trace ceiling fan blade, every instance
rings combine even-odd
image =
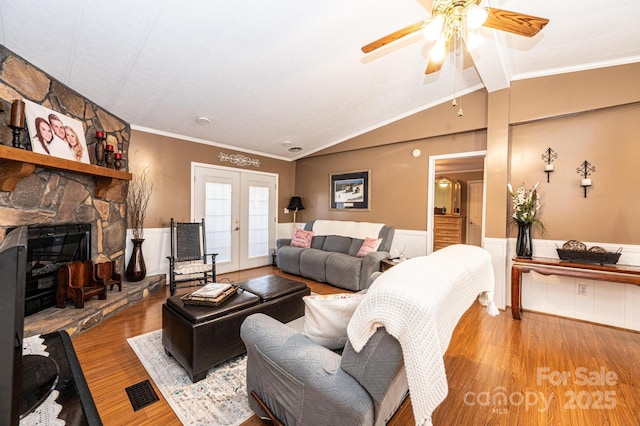
[[[444,61],[444,57],[441,61],[436,61],[432,59],[430,59],[426,69],[425,70],[425,74],[429,74],[437,72],[441,70]],[[445,57],[446,59],[446,54]]]
[[[483,26],[524,36],[531,37],[537,34],[549,21],[548,19],[519,13],[495,8],[489,8],[489,14]]]
[[[411,34],[425,27],[429,22],[428,20],[423,20],[403,28],[379,39],[362,47],[361,49],[364,53],[368,53],[383,46],[410,34]]]
[[[429,62],[425,70],[425,74],[429,74],[434,73],[440,71],[444,61],[446,58],[450,50],[451,39],[448,39],[444,47],[444,53],[440,59],[433,59],[432,55],[436,47],[438,42],[433,46],[430,52],[429,57]]]

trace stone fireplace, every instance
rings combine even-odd
[[[26,225],[30,227],[61,226],[84,224],[90,228],[91,237],[89,258],[95,262],[116,260],[118,272],[123,272],[127,226],[126,213],[126,197],[130,175],[126,173],[130,133],[130,125],[118,118],[0,45],[0,101],[4,112],[0,112],[0,153],[0,181],[9,188],[7,177],[17,173],[20,177],[12,188],[0,190],[0,242],[4,239],[8,229],[18,226]],[[73,161],[52,159],[48,156],[29,152],[11,147],[11,130],[9,126],[12,100],[25,98],[82,122],[92,166],[80,162],[76,168]],[[105,131],[107,139],[106,143],[115,146],[123,153],[124,163],[120,174],[114,179],[103,174],[116,174],[111,170],[103,173],[104,168],[95,165],[95,134],[96,130]],[[21,142],[28,149],[30,145],[28,131],[22,131]],[[31,173],[20,172],[25,165],[31,167]],[[128,179],[120,176],[129,175]],[[104,186],[105,179],[109,184]]]

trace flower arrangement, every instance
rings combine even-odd
[[[508,185],[508,190],[512,198],[512,203],[513,211],[512,218],[518,223],[524,223],[535,224],[542,233],[545,228],[543,223],[538,216],[540,213],[540,204],[537,189],[540,183],[536,183],[530,191],[527,191],[524,185],[519,187],[515,192],[510,182]]]
[[[148,204],[153,188],[153,184],[147,181],[148,169],[145,169],[139,176],[135,176],[129,187],[127,198],[129,225],[131,227],[134,240],[135,239],[143,239],[144,221],[146,217],[146,212]]]

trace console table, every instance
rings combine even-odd
[[[521,292],[522,274],[533,271],[543,275],[553,275],[594,280],[636,285],[640,286],[640,267],[614,264],[596,264],[574,263],[558,259],[546,258],[527,258],[515,257],[511,272],[511,303],[512,317],[515,319],[521,319]]]

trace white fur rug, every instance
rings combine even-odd
[[[194,384],[189,378],[186,372],[173,358],[166,355],[162,343],[162,331],[159,330],[128,339],[128,342],[177,416],[184,425],[239,425],[248,419],[253,413],[249,407],[246,391],[246,355],[240,356],[224,363],[209,371],[206,378]]]

